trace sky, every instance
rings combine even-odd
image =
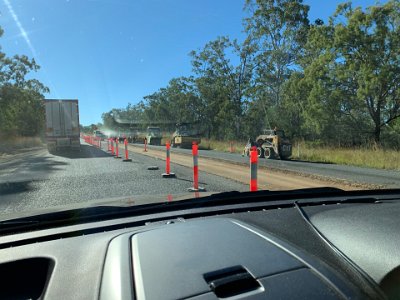
[[[171,78],[191,75],[190,52],[201,48],[208,42],[222,36],[244,40],[242,21],[246,14],[243,8],[244,0],[44,0],[0,0],[0,26],[4,29],[4,34],[0,41],[1,50],[9,56],[21,53],[34,58],[42,68],[31,76],[40,80],[50,89],[50,94],[45,94],[45,98],[66,99],[79,99],[80,122],[84,125],[101,122],[101,114],[114,108],[124,108],[129,103],[136,104],[148,95],[167,85]],[[309,19],[313,21],[318,18],[327,21],[341,1],[333,0],[305,0],[304,3],[310,6]],[[367,6],[375,4],[375,0],[352,1],[354,6]]]

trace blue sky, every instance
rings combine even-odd
[[[80,99],[80,122],[85,125],[101,122],[101,114],[114,108],[126,107],[128,103],[136,103],[146,96],[165,86],[172,77],[191,75],[189,51],[198,49],[208,42],[219,36],[227,35],[233,38],[243,39],[242,19],[245,15],[242,0],[46,0],[0,0],[0,24],[5,32],[0,41],[2,49],[7,55],[26,54],[30,57],[34,57],[41,66],[41,70],[34,75],[50,88],[50,94],[45,94],[46,98]],[[309,17],[312,22],[317,18],[327,20],[341,1],[304,0],[310,7]],[[366,6],[375,4],[375,0],[359,0],[352,3],[356,6]]]

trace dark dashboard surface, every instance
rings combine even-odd
[[[165,215],[159,214],[111,220],[1,236],[0,241],[0,272],[9,274],[0,292],[0,299],[25,299],[42,297],[46,299],[219,299],[264,299],[268,297],[286,299],[384,299],[385,295],[396,300],[398,281],[400,223],[398,219],[400,204],[395,199],[376,202],[339,204],[334,202],[327,205],[312,204],[294,205],[249,204],[246,211],[230,206],[202,208]],[[20,284],[28,280],[31,284]]]

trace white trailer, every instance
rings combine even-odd
[[[63,149],[68,149],[80,150],[80,138],[79,117],[78,100],[67,100],[45,99],[46,125],[46,140],[49,151],[57,151]]]

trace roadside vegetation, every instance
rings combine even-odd
[[[353,148],[344,148],[324,146],[317,146],[307,143],[302,142],[294,145],[293,154],[292,158],[305,161],[316,162],[330,163],[355,166],[376,168],[381,169],[396,170],[400,170],[400,152],[396,150],[386,149],[375,146],[365,146]]]
[[[349,164],[394,169],[398,169],[400,140],[400,0],[390,0],[382,4],[378,3],[365,9],[354,7],[348,2],[339,5],[328,20],[310,20],[308,14],[310,7],[301,0],[244,0],[245,17],[243,21],[244,40],[238,40],[225,36],[221,36],[190,52],[192,71],[189,75],[172,78],[167,85],[140,99],[133,99],[126,107],[113,109],[102,114],[103,123],[81,128],[89,133],[95,127],[102,127],[113,130],[143,130],[150,125],[157,125],[167,132],[173,131],[176,123],[186,122],[192,124],[195,133],[200,134],[203,140],[201,147],[231,152],[229,141],[236,141],[233,146],[235,152],[240,154],[248,138],[255,139],[263,130],[277,127],[283,130],[292,141],[305,141],[300,146],[300,157],[294,144],[293,157],[304,160]],[[49,89],[31,75],[40,69],[34,60],[20,54],[10,57],[0,51],[0,144],[13,137],[35,137],[44,135],[44,95]]]
[[[36,63],[34,59],[30,59],[24,55],[15,55],[11,57],[2,52],[0,46],[0,148],[5,148],[11,145],[18,147],[22,146],[31,137],[37,137],[43,135],[44,121],[45,116],[44,109],[43,94],[50,91],[41,82],[31,77],[33,72],[37,72],[40,68]],[[3,34],[3,30],[0,26],[0,38]]]
[[[387,149],[377,146],[366,146],[349,148],[317,145],[309,142],[298,142],[293,144],[293,154],[291,158],[293,160],[299,160],[303,161],[338,164],[392,170],[400,170],[400,152],[396,150]],[[245,141],[218,141],[205,139],[200,146],[200,149],[241,154],[246,143]]]
[[[8,139],[3,139],[0,144],[0,158],[3,156],[16,154],[18,152],[22,150],[31,149],[37,147],[43,147],[44,145],[42,139],[38,137],[20,137],[16,136],[14,137],[10,136],[6,138]]]
[[[189,76],[172,78],[168,85],[141,99],[132,99],[135,104],[129,104],[124,108],[115,108],[103,114],[103,126],[112,129],[133,129],[145,130],[146,126],[156,125],[167,131],[173,130],[175,123],[188,122],[203,139],[202,147],[230,152],[229,141],[246,141],[259,135],[263,130],[277,127],[283,130],[292,141],[299,140],[307,142],[302,159],[317,160],[328,160],[332,162],[376,165],[387,168],[400,147],[400,0],[392,0],[366,8],[354,7],[348,2],[339,5],[328,20],[310,20],[308,16],[309,7],[300,0],[244,0],[244,8],[247,16],[243,21],[246,38],[239,41],[223,35],[190,52],[192,72]],[[368,154],[371,143],[376,145],[379,158]],[[366,154],[362,159],[359,149],[364,149]],[[240,152],[245,142],[234,150]],[[354,149],[354,157],[348,153]],[[380,164],[381,156],[387,156]]]

